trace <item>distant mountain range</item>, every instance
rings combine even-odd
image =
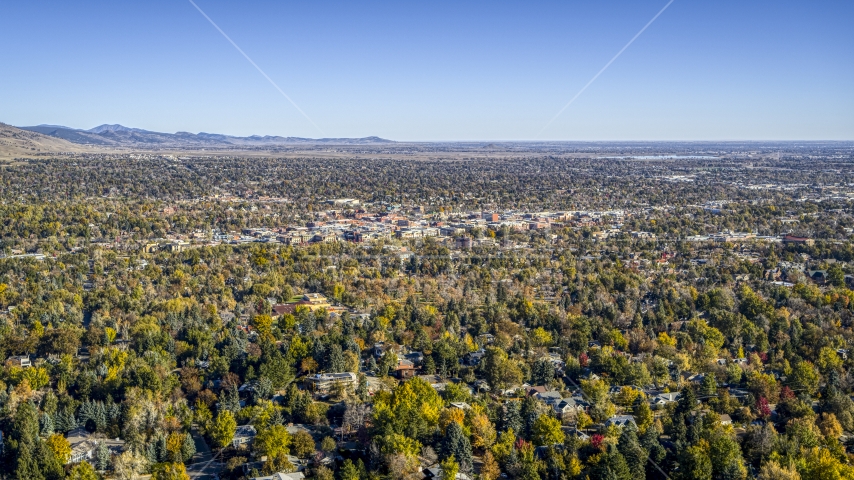
[[[238,148],[269,147],[304,144],[373,145],[395,142],[374,136],[362,138],[325,138],[317,139],[297,137],[265,136],[254,135],[247,137],[231,136],[222,134],[178,132],[173,134],[149,131],[115,124],[105,124],[88,130],[76,129],[62,126],[44,125],[20,127],[20,129],[38,133],[82,145],[126,147],[169,148]]]
[[[23,130],[0,122],[0,160],[10,160],[18,158],[31,158],[37,156],[66,152],[67,153],[84,153],[90,151],[91,147],[81,145],[35,132]]]

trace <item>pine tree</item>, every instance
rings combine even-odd
[[[191,435],[189,433],[184,436],[184,440],[181,449],[181,454],[185,463],[189,461],[196,453],[196,448],[195,443]]]
[[[96,402],[94,412],[94,417],[93,419],[95,423],[97,431],[102,432],[105,430],[108,424],[107,413],[103,402]]]
[[[47,437],[54,433],[54,423],[53,418],[50,414],[44,413],[40,416],[40,432],[42,436]]]
[[[358,386],[355,392],[358,397],[362,402],[367,402],[369,394],[368,387],[367,378],[364,374],[359,374],[359,381]]]
[[[94,456],[95,464],[96,468],[101,471],[106,471],[110,467],[111,459],[111,453],[108,447],[105,442],[99,442],[95,450]]]
[[[150,442],[145,445],[145,450],[143,453],[145,457],[149,464],[153,464],[158,463],[158,459],[157,448],[155,442]]]
[[[534,424],[540,416],[538,401],[532,397],[529,396],[524,398],[521,403],[520,413],[522,424],[521,436],[525,438],[530,438]]]
[[[57,457],[53,450],[49,447],[47,443],[38,441],[34,450],[36,460],[37,460],[40,472],[47,480],[59,480],[64,478],[64,469],[63,465],[64,461]]]
[[[256,402],[269,398],[272,396],[274,390],[272,381],[266,376],[261,376],[254,390],[254,395]]]
[[[696,396],[693,390],[690,386],[685,386],[682,390],[677,404],[676,413],[685,413],[689,412],[695,408],[697,401]]]
[[[153,443],[155,444],[155,456],[157,460],[157,463],[168,462],[170,461],[168,449],[167,450],[166,436],[161,433],[157,437]]]
[[[272,415],[270,419],[270,426],[280,425],[284,425],[285,424],[285,420],[281,409],[276,409],[274,413]]]
[[[670,436],[677,445],[678,446],[685,446],[687,437],[687,431],[684,414],[680,413],[675,414],[673,417],[670,429]]]
[[[618,449],[625,459],[634,480],[645,480],[645,466],[647,457],[647,453],[641,445],[636,433],[636,429],[631,423],[622,430],[617,446]]]
[[[472,451],[471,445],[462,428],[457,422],[453,422],[446,428],[446,434],[443,440],[442,450],[445,457],[449,457],[453,455],[459,464],[461,472],[466,473],[470,472],[473,464]]]
[[[17,464],[14,470],[15,478],[33,480],[45,480],[45,478],[42,474],[32,452],[32,446],[25,444],[20,447],[17,452],[16,459]]]
[[[240,411],[240,405],[239,394],[236,386],[232,385],[229,389],[223,391],[221,396],[219,405],[220,409],[228,410],[235,414]]]
[[[514,401],[508,401],[503,406],[503,415],[501,421],[501,427],[502,431],[506,431],[509,429],[513,429],[513,431],[518,432],[522,430],[522,423],[520,411],[520,402]]]
[[[327,361],[327,365],[328,371],[336,373],[342,372],[346,369],[342,349],[340,345],[334,344],[329,350]]]
[[[611,445],[609,448],[608,453],[607,464],[610,471],[613,472],[615,478],[619,480],[632,480],[633,476],[632,472],[625,458],[615,446]]]
[[[534,363],[532,367],[531,380],[534,385],[549,385],[555,377],[555,369],[553,364],[548,359],[540,359]]]
[[[644,433],[640,440],[642,446],[651,460],[657,464],[662,462],[666,456],[667,452],[660,443],[659,438],[660,433],[654,425],[651,425]]]

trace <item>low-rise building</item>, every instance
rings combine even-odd
[[[616,415],[604,421],[606,427],[614,426],[623,427],[630,423],[636,425],[635,418],[631,415]]]
[[[308,388],[315,393],[324,394],[330,392],[336,384],[340,384],[347,388],[354,388],[358,383],[358,378],[356,374],[352,372],[343,372],[341,373],[325,373],[312,375],[305,378],[305,383]]]
[[[7,365],[25,368],[32,366],[31,360],[29,355],[21,355],[19,356],[12,356],[7,358],[6,363]]]
[[[236,430],[232,441],[232,445],[236,448],[246,445],[251,444],[254,439],[257,435],[257,432],[254,426],[250,425],[244,425],[242,426],[238,426]]]

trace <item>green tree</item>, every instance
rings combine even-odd
[[[222,448],[226,447],[232,442],[237,426],[235,418],[231,411],[227,410],[221,410],[211,426],[209,433],[214,442],[217,447]]]
[[[84,461],[73,466],[69,472],[68,477],[71,480],[99,480],[99,476],[92,465]]]
[[[274,425],[261,431],[256,437],[253,443],[253,449],[261,455],[272,457],[277,456],[279,453],[290,454],[291,436],[286,427],[282,425]]]
[[[424,380],[418,377],[414,377],[399,385],[391,392],[378,392],[374,398],[373,418],[375,433],[380,436],[399,434],[415,439],[423,439],[434,432],[438,424],[440,411],[444,407],[444,403],[436,391]]]
[[[543,414],[538,417],[534,423],[532,431],[534,443],[539,446],[548,446],[558,444],[563,444],[565,436],[562,430],[561,422],[557,419],[552,417],[547,414]]]
[[[454,455],[450,455],[440,464],[442,471],[441,480],[455,480],[460,468],[459,464],[456,461]]]
[[[360,480],[360,473],[358,468],[350,459],[346,459],[339,470],[338,474],[339,480]]]
[[[617,446],[619,451],[625,459],[632,476],[633,480],[645,480],[645,470],[647,457],[647,453],[641,445],[637,435],[637,431],[635,426],[630,424],[623,428]]]
[[[517,363],[509,359],[505,351],[496,347],[487,347],[485,356],[483,362],[483,370],[485,379],[493,390],[498,390],[521,384],[523,378],[523,374]]]
[[[454,457],[459,466],[460,470],[465,473],[470,472],[473,465],[472,449],[469,441],[463,431],[462,427],[459,423],[453,422],[447,427],[445,436],[442,443],[442,453],[447,457]]]
[[[684,480],[711,480],[713,471],[712,463],[707,453],[709,446],[705,440],[701,440],[697,445],[693,445],[685,449],[681,456],[679,461],[680,467],[680,478]]]
[[[158,463],[152,469],[152,473],[151,480],[189,480],[190,477],[186,474],[186,469],[183,463]]]
[[[794,366],[790,377],[791,387],[794,391],[803,392],[812,395],[817,391],[820,380],[820,376],[817,370],[813,364],[807,361],[801,361]]]
[[[299,458],[308,458],[315,450],[315,444],[314,440],[308,432],[301,430],[292,436],[291,443],[291,447],[295,456]]]

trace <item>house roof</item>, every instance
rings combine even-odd
[[[306,478],[302,471],[297,472],[287,473],[279,472],[270,476],[259,477],[255,477],[251,480],[301,480]]]
[[[235,438],[242,437],[255,437],[257,434],[255,427],[251,425],[245,425],[241,426],[238,426],[235,432],[234,436]]]

